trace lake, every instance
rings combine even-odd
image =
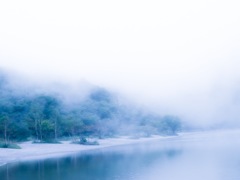
[[[0,167],[0,179],[3,180],[240,180],[240,130],[233,130],[231,131],[219,131],[191,133],[182,134],[175,137],[171,137],[161,140],[154,140],[150,142],[139,144],[119,146],[90,151],[72,155],[65,157],[42,160],[13,163]]]

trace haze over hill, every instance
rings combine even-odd
[[[18,1],[14,0],[0,3],[0,66],[11,71],[24,74],[33,82],[61,81],[73,84],[80,81],[85,81],[120,93],[139,104],[156,112],[167,114],[175,114],[187,121],[198,126],[208,127],[216,125],[226,127],[239,127],[240,123],[239,98],[240,68],[240,23],[239,2],[234,0],[226,1],[205,0],[192,2],[188,0],[179,1],[175,0],[165,2],[153,0],[147,1],[138,1],[134,0],[114,2],[108,0],[83,2],[76,1],[66,2],[53,0],[49,1],[33,2],[28,0]]]

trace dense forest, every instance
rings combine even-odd
[[[35,91],[31,88],[20,91],[17,86],[13,86],[7,76],[3,73],[1,73],[0,78],[0,140],[6,144],[10,142],[16,142],[28,140],[32,140],[36,142],[56,142],[61,138],[69,138],[85,136],[86,137],[95,137],[102,138],[120,135],[149,136],[152,134],[173,135],[177,133],[181,128],[181,123],[178,117],[174,116],[161,116],[153,113],[149,113],[138,108],[128,105],[124,105],[117,95],[99,87],[93,87],[85,97],[78,101],[75,100],[74,103],[65,102],[60,93],[53,93],[53,91]]]

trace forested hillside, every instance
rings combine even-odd
[[[120,102],[116,94],[110,92],[103,88],[93,87],[87,95],[83,99],[71,104],[65,102],[61,95],[62,94],[44,91],[39,91],[33,92],[33,89],[30,88],[24,91],[20,91],[17,86],[10,86],[9,83],[8,77],[2,73],[0,76],[0,139],[7,144],[10,141],[23,141],[29,139],[40,142],[53,142],[63,137],[69,137],[90,136],[102,138],[118,135],[148,136],[152,134],[173,135],[177,133],[180,130],[181,126],[180,120],[174,116],[162,116],[147,112],[132,106],[126,106],[122,101]]]

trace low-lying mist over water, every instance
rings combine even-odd
[[[217,131],[185,134],[175,137],[132,145],[128,145],[91,151],[81,153],[72,155],[66,157],[35,161],[14,163],[0,167],[0,175],[3,180],[11,180],[30,179],[35,178],[39,180],[48,180],[55,179],[59,180],[80,179],[103,180],[118,180],[122,179],[129,180],[147,180],[145,179],[154,180],[190,180],[194,179],[199,180],[236,180],[240,177],[239,166],[240,159],[239,156],[240,145],[238,140],[240,133],[239,131]]]

